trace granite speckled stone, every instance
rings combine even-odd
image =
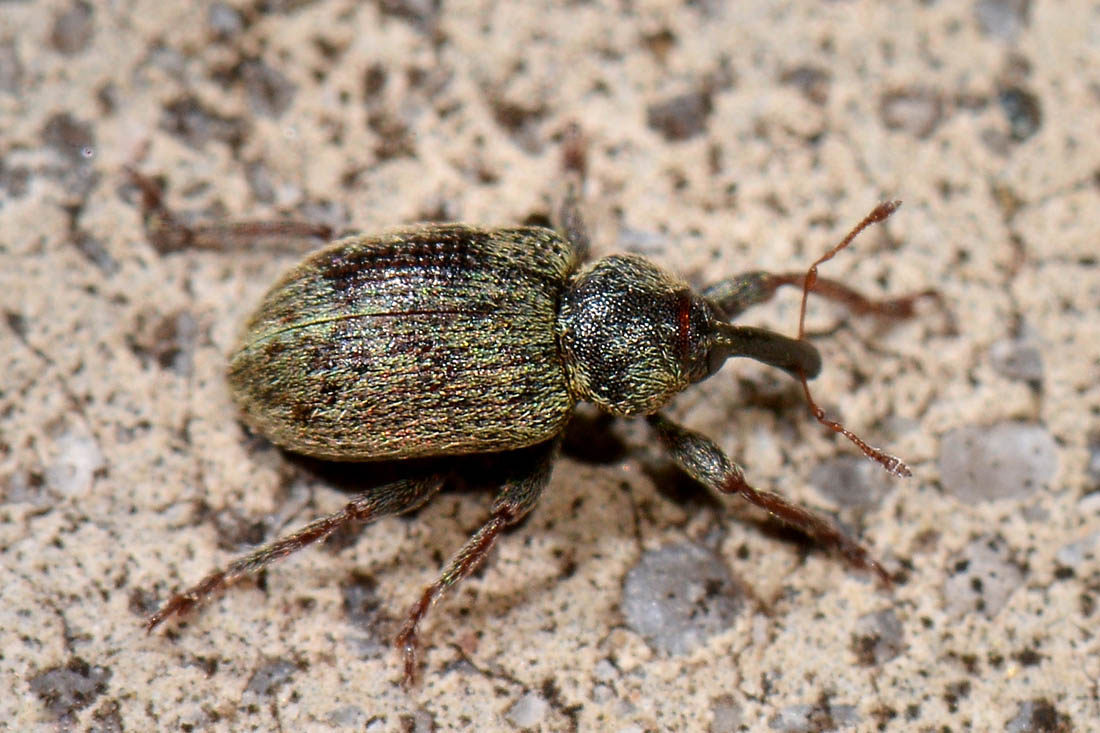
[[[652,730],[865,729],[1084,730],[1100,718],[1097,625],[1100,409],[1100,269],[1096,255],[1100,105],[1085,69],[1100,68],[1100,18],[1091,2],[848,3],[693,2],[572,3],[132,0],[126,3],[45,0],[2,4],[0,28],[0,679],[0,726],[13,730],[512,730]],[[245,314],[302,249],[282,242],[167,251],[148,239],[126,165],[163,179],[169,204],[189,221],[294,217],[367,232],[431,218],[495,225],[545,221],[560,198],[561,135],[577,122],[590,142],[585,202],[597,257],[627,247],[699,283],[741,270],[800,270],[883,198],[904,199],[902,210],[821,270],[873,294],[939,288],[951,317],[928,306],[913,321],[891,325],[848,316],[832,304],[812,303],[808,321],[826,360],[815,395],[854,429],[910,461],[915,477],[878,489],[815,488],[814,468],[854,453],[808,417],[795,387],[762,366],[738,362],[675,401],[671,414],[732,452],[754,485],[834,510],[898,577],[893,593],[734,501],[706,500],[649,466],[652,439],[641,425],[614,426],[622,453],[606,461],[582,451],[563,457],[536,512],[500,542],[486,567],[428,615],[422,686],[406,694],[391,639],[412,599],[488,512],[488,492],[447,490],[411,519],[388,519],[272,567],[259,583],[242,583],[181,624],[145,636],[139,622],[169,594],[256,543],[340,507],[363,474],[315,475],[240,429],[225,383],[226,358]],[[704,540],[747,593],[742,610],[684,654],[658,654],[624,619],[619,590],[645,554]],[[1020,423],[1046,434],[1054,458],[1033,486],[994,501],[952,488],[940,469],[946,436]],[[744,320],[793,333],[799,299],[786,293]],[[1004,353],[1022,338],[1033,353]]]

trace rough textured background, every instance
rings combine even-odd
[[[466,3],[450,0],[189,2],[44,0],[0,3],[0,680],[0,729],[134,730],[710,729],[1086,730],[1100,718],[1097,595],[1100,591],[1100,85],[1100,12],[1092,2],[770,2]],[[642,425],[583,423],[536,514],[502,541],[488,566],[428,616],[423,686],[406,695],[390,640],[408,604],[488,511],[487,492],[448,491],[412,519],[391,519],[287,561],[179,624],[145,637],[138,622],[172,591],[254,544],[341,505],[339,484],[306,472],[238,426],[224,383],[225,354],[245,313],[297,252],[267,245],[159,252],[144,234],[136,194],[121,171],[127,163],[164,178],[172,206],[201,221],[292,216],[369,230],[429,218],[503,224],[544,219],[560,196],[560,135],[576,121],[592,141],[586,199],[597,253],[639,251],[699,282],[743,269],[800,269],[882,198],[903,198],[906,206],[825,270],[875,294],[939,287],[956,320],[956,334],[934,308],[893,327],[816,305],[810,318],[828,362],[816,395],[853,428],[911,460],[914,479],[889,481],[810,420],[790,380],[751,363],[737,363],[677,401],[673,413],[731,450],[756,484],[834,511],[900,578],[890,595],[828,553],[735,502],[710,499],[666,465]],[[747,320],[793,332],[798,298],[789,293]]]

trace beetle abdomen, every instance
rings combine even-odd
[[[555,338],[554,321],[563,285],[576,263],[570,246],[551,230],[536,228],[480,229],[459,225],[437,225],[340,240],[309,256],[274,285],[248,322],[239,347],[230,360],[229,384],[247,421],[276,444],[303,454],[335,460],[364,460],[496,451],[535,444],[561,431],[573,408]]]

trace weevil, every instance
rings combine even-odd
[[[426,224],[377,235],[344,237],[306,256],[271,287],[247,321],[229,360],[228,384],[246,424],[285,450],[325,460],[363,462],[519,451],[528,460],[506,474],[487,519],[414,603],[396,639],[407,685],[416,677],[419,627],[431,605],[483,562],[500,533],[529,514],[547,485],[564,430],[578,402],[589,402],[618,417],[644,417],[674,462],[696,481],[721,494],[736,494],[838,551],[852,565],[872,572],[889,586],[889,575],[870,553],[829,521],[773,493],[752,488],[740,468],[710,438],[679,425],[661,412],[676,394],[716,373],[730,357],[748,357],[782,370],[799,380],[814,416],[894,474],[909,475],[908,466],[829,419],[811,397],[808,382],[822,369],[819,351],[805,339],[806,300],[810,291],[842,303],[855,313],[909,318],[926,292],[875,301],[837,281],[818,277],[816,268],[849,244],[863,229],[892,215],[899,202],[882,203],[803,273],[752,272],[724,279],[700,291],[639,255],[612,255],[587,264],[588,240],[574,194],[566,197],[556,230],[532,226],[482,228],[460,224]],[[354,497],[340,510],[243,556],[172,597],[144,623],[147,630],[204,602],[214,592],[353,523],[416,510],[438,492],[450,475],[444,471],[387,482]],[[798,338],[730,322],[749,307],[769,300],[783,286],[803,287]],[[171,220],[150,180],[135,175],[147,205],[185,242],[197,242],[202,235]],[[241,226],[234,234],[308,233],[308,228]]]

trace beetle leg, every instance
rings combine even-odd
[[[590,239],[581,209],[580,199],[588,167],[588,143],[579,125],[575,123],[569,123],[563,133],[561,156],[562,171],[565,182],[563,199],[555,223],[558,230],[573,247],[577,263],[585,261],[588,257],[590,249]]]
[[[890,577],[882,566],[872,558],[867,550],[828,520],[771,492],[757,490],[746,482],[742,471],[716,444],[704,435],[687,429],[658,414],[648,416],[647,420],[657,433],[663,445],[677,464],[691,477],[710,489],[723,494],[740,494],[744,499],[813,537],[823,544],[833,548],[855,567],[874,572],[887,588],[891,585]]]
[[[399,514],[416,509],[430,499],[441,487],[445,476],[440,474],[401,480],[374,488],[355,497],[339,511],[310,523],[292,534],[273,541],[236,560],[226,567],[210,574],[186,591],[174,595],[155,613],[143,623],[147,631],[151,631],[168,617],[183,613],[202,603],[212,594],[244,577],[255,573],[275,561],[325,538],[341,527],[351,522],[369,522],[386,515]]]
[[[807,273],[797,272],[775,274],[762,271],[754,271],[724,279],[707,287],[703,292],[704,296],[719,306],[729,320],[751,307],[769,301],[780,287],[790,285],[804,288]],[[817,276],[809,292],[845,305],[854,314],[904,319],[915,315],[915,302],[923,298],[931,298],[939,301],[941,297],[937,291],[931,289],[895,298],[873,299],[836,280]]]
[[[557,227],[566,240],[572,245],[577,262],[583,262],[588,258],[590,247],[590,238],[581,212],[580,197],[580,182],[576,180],[571,180],[567,183],[564,197],[558,213]]]
[[[760,271],[746,273],[722,280],[704,289],[703,295],[719,306],[728,318],[733,318],[751,306],[770,300],[780,286],[789,285],[804,287],[803,314],[805,310],[805,292],[812,292],[845,305],[849,310],[858,315],[874,315],[892,318],[909,318],[915,314],[914,303],[921,298],[933,298],[942,306],[942,299],[938,292],[931,289],[896,298],[872,299],[838,281],[817,276],[817,266],[829,260],[853,241],[857,235],[870,225],[884,221],[901,205],[899,201],[880,203],[850,231],[845,237],[811,265],[808,271],[776,274]]]
[[[295,221],[250,221],[210,224],[188,224],[170,210],[164,202],[161,188],[156,181],[132,168],[127,167],[126,171],[132,183],[141,192],[141,205],[146,232],[151,244],[162,253],[173,252],[185,249],[208,249],[221,250],[234,243],[250,243],[265,239],[295,240],[332,239],[333,233],[332,228],[326,225]]]
[[[536,504],[550,477],[552,462],[560,442],[560,438],[534,446],[535,455],[530,457],[530,462],[510,475],[500,490],[494,502],[489,520],[479,528],[453,557],[434,583],[426,588],[417,602],[411,607],[406,621],[394,643],[404,654],[404,683],[407,688],[414,682],[417,670],[418,626],[434,603],[449,589],[471,574],[482,564],[500,533],[506,528],[522,519]]]

